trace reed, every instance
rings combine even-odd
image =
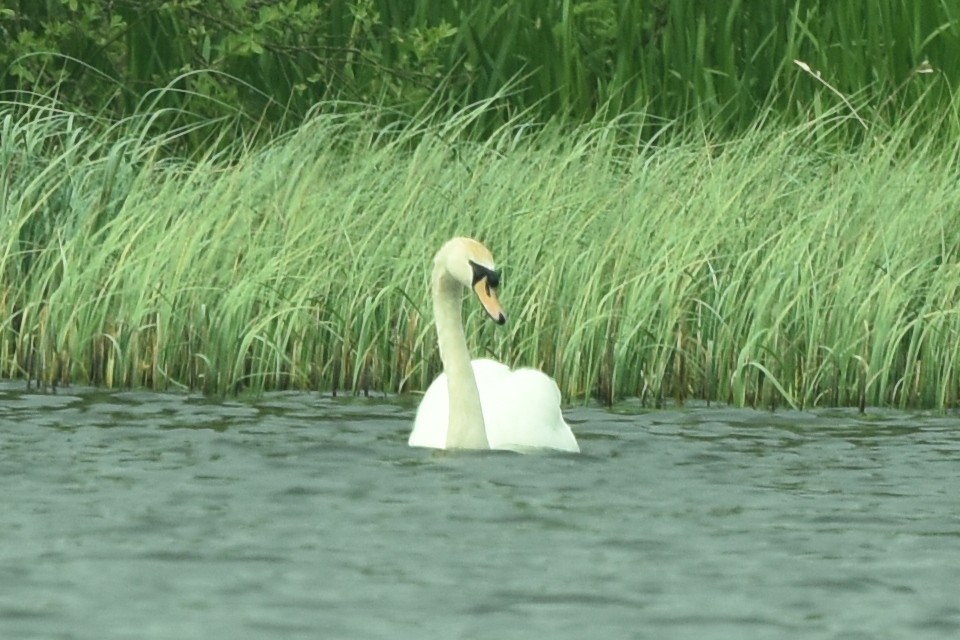
[[[859,127],[845,106],[793,127],[769,124],[722,143],[704,133],[679,135],[658,145],[641,143],[643,123],[598,120],[570,130],[511,121],[481,141],[462,133],[496,103],[483,103],[449,115],[432,114],[395,126],[375,108],[322,110],[299,130],[261,149],[240,141],[191,162],[164,159],[165,138],[148,136],[136,118],[117,125],[47,106],[4,110],[0,121],[0,375],[51,385],[78,382],[112,387],[183,388],[218,394],[279,388],[403,392],[423,390],[440,369],[428,297],[429,260],[443,241],[454,234],[472,234],[490,245],[504,272],[502,297],[511,321],[501,329],[467,306],[468,339],[476,354],[542,368],[555,377],[568,399],[640,397],[647,402],[694,398],[761,406],[886,405],[956,407],[960,390],[960,186],[955,169],[960,149],[933,129],[906,120],[894,129],[872,128],[860,144],[843,147],[832,132]]]

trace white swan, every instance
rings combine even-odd
[[[554,380],[542,372],[532,369],[511,370],[501,363],[487,359],[470,360],[461,318],[464,287],[472,288],[489,316],[500,325],[507,321],[496,294],[499,278],[490,251],[477,241],[467,238],[454,238],[446,243],[435,256],[431,287],[440,354],[444,371],[430,386],[419,405],[409,443],[414,447],[522,450],[540,448],[579,452],[579,446],[560,409],[560,392]]]

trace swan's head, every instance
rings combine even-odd
[[[498,324],[504,324],[506,320],[505,314],[497,296],[500,278],[499,272],[495,268],[492,254],[485,246],[476,240],[460,237],[448,241],[437,255],[436,262],[444,265],[448,273],[463,286],[471,288],[477,296],[487,314]]]

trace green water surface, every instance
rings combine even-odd
[[[65,389],[56,394],[25,393],[22,383],[0,383],[0,638],[124,639],[363,638],[960,638],[960,417],[881,411],[768,412],[709,407],[623,412],[578,407],[567,412],[584,454],[446,453],[407,448],[414,408],[407,400],[338,399],[312,394],[271,394],[254,401],[213,401],[186,395]]]

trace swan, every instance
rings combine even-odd
[[[541,371],[527,368],[511,370],[503,364],[491,359],[470,360],[461,317],[464,288],[470,287],[491,319],[502,326],[507,320],[497,296],[499,276],[491,253],[481,242],[459,236],[446,242],[435,256],[431,282],[431,290],[439,348],[444,371],[429,386],[418,408],[409,441],[409,446],[442,449],[503,449],[517,451],[533,449],[553,449],[574,452],[580,451],[576,438],[563,418],[560,407],[561,394],[555,381]]]

